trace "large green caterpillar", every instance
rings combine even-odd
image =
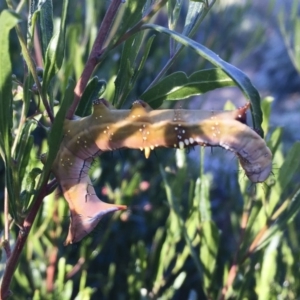
[[[71,214],[69,232],[66,240],[66,244],[78,242],[95,228],[102,216],[109,212],[126,209],[126,206],[110,204],[101,201],[96,195],[88,174],[89,168],[95,156],[105,151],[110,151],[123,148],[140,149],[145,152],[145,157],[149,157],[151,151],[158,147],[175,148],[185,148],[196,145],[207,146],[219,146],[236,153],[241,165],[249,179],[255,183],[265,181],[271,172],[272,166],[272,155],[265,142],[257,133],[245,124],[248,105],[233,111],[208,111],[179,109],[153,110],[143,101],[135,101],[130,110],[118,110],[113,108],[103,98],[94,102],[94,109],[92,115],[76,120],[66,120],[64,126],[64,137],[53,165],[52,169],[62,189],[64,196],[68,202]]]

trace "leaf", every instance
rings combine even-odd
[[[200,245],[200,260],[203,267],[203,272],[204,284],[207,294],[210,287],[213,286],[213,280],[217,257],[220,238],[219,230],[213,221],[209,220],[201,223],[201,229],[200,234],[201,238]]]
[[[103,80],[99,80],[97,75],[88,82],[87,86],[84,91],[80,102],[78,107],[76,111],[76,115],[82,117],[84,117],[90,115],[92,111],[92,101],[98,99],[105,92],[106,86],[106,82]]]
[[[45,62],[45,57],[48,45],[53,35],[53,5],[52,0],[47,0],[41,5],[40,10],[38,24],[41,40],[42,51],[42,55]]]
[[[53,35],[50,41],[46,51],[45,62],[45,67],[44,71],[42,91],[45,96],[49,85],[51,80],[54,76],[59,70],[62,64],[64,56],[65,46],[65,39],[66,23],[67,11],[69,0],[64,0],[62,8],[62,14],[60,26],[58,32]]]
[[[4,160],[6,164],[9,164],[11,143],[12,113],[12,82],[11,78],[12,74],[9,46],[9,33],[12,28],[19,22],[19,16],[15,14],[8,10],[3,10],[0,16],[0,29],[1,27],[0,36],[0,101],[0,146],[4,154],[3,160]]]
[[[17,217],[15,203],[17,189],[14,188],[15,184],[14,183],[12,169],[13,167],[11,159],[12,132],[11,134],[13,116],[12,105],[12,82],[11,78],[12,74],[9,46],[9,32],[20,20],[18,15],[8,10],[3,10],[0,15],[0,46],[1,44],[0,51],[0,153],[5,165],[5,183],[8,191],[10,212],[15,219]]]
[[[47,159],[44,167],[42,176],[38,185],[41,186],[46,178],[47,178],[52,166],[54,160],[57,154],[63,136],[63,132],[62,130],[65,118],[67,111],[71,104],[73,100],[74,94],[75,82],[69,78],[69,84],[66,90],[59,110],[56,116],[49,135],[48,138],[49,151],[47,155]]]
[[[288,153],[283,165],[281,166],[279,174],[277,179],[278,183],[274,187],[279,195],[283,195],[284,192],[285,194],[286,189],[291,183],[293,177],[300,169],[300,162],[299,158],[300,148],[300,142],[296,142],[293,146]]]
[[[136,34],[125,42],[124,47],[122,53],[120,65],[117,77],[115,81],[115,93],[114,97],[113,104],[116,103],[118,107],[122,106],[122,105],[128,96],[134,85],[139,75],[143,68],[150,51],[151,47],[153,41],[155,36],[151,36],[148,40],[144,49],[141,51],[142,47],[144,34]],[[140,52],[144,52],[139,64],[136,61],[138,56]]]
[[[235,85],[234,81],[221,70],[222,69],[209,69],[198,71],[194,73],[189,77],[183,72],[175,72],[161,80],[160,82],[152,87],[140,96],[141,99],[151,104],[152,107],[159,107],[163,101],[168,100],[175,100],[184,99],[196,95],[200,95],[209,91],[219,88],[227,86],[233,86]]]
[[[142,17],[145,5],[148,2],[145,0],[129,0],[131,1],[127,1],[120,6],[119,12],[114,23],[115,23],[110,33],[111,41],[110,40],[110,45],[114,45],[123,34],[137,23]],[[110,39],[109,37],[108,40]]]
[[[278,247],[280,243],[281,234],[276,234],[272,239],[264,254],[262,261],[261,274],[260,278],[258,282],[258,300],[270,299],[270,297],[273,287],[272,289],[272,284],[276,275],[277,264],[278,248]]]
[[[230,64],[221,59],[218,55],[204,46],[185,36],[176,32],[170,30],[161,26],[153,24],[146,24],[142,26],[141,25],[141,29],[152,29],[159,32],[169,35],[177,41],[188,47],[190,47],[198,54],[210,62],[215,66],[222,69],[229,77],[231,77],[236,84],[241,90],[244,94],[246,98],[250,100],[251,104],[251,108],[254,127],[259,133],[263,138],[263,131],[261,126],[262,122],[262,113],[260,105],[260,97],[257,91],[254,87],[249,79],[242,71]]]

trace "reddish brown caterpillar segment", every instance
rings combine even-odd
[[[272,167],[272,155],[265,142],[256,132],[246,125],[246,111],[249,107],[249,103],[236,111],[208,111],[179,109],[175,110],[153,110],[145,103],[141,101],[135,101],[131,110],[117,110],[110,106],[105,100],[101,99],[94,102],[94,111],[90,116],[77,120],[66,120],[64,126],[64,138],[53,166],[53,171],[60,184],[71,211],[71,221],[66,244],[76,242],[92,231],[104,214],[111,211],[126,209],[125,206],[109,204],[105,203],[98,199],[87,173],[94,156],[105,151],[110,151],[123,148],[140,149],[145,152],[145,156],[149,157],[151,151],[158,147],[175,148],[184,148],[196,145],[207,146],[219,146],[236,153],[246,174],[252,182],[264,182],[269,175]]]

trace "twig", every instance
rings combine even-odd
[[[75,265],[72,269],[71,271],[66,274],[66,280],[69,280],[70,279],[81,270],[85,262],[85,258],[84,257],[80,257],[76,264]]]
[[[101,51],[105,42],[106,37],[107,37],[112,24],[114,20],[122,0],[112,0],[112,1],[107,11],[99,29],[98,34],[94,43],[90,54],[81,76],[78,81],[75,88],[74,93],[75,93],[74,100],[67,114],[66,118],[71,119],[74,114],[79,102],[85,88],[98,62]]]

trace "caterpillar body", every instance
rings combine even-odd
[[[246,125],[246,111],[249,107],[249,103],[240,109],[232,111],[208,111],[179,109],[173,110],[153,110],[144,102],[139,100],[134,102],[131,110],[118,110],[110,106],[106,100],[100,99],[94,102],[94,109],[92,115],[76,120],[66,120],[64,126],[64,137],[53,165],[52,170],[58,180],[71,211],[69,232],[65,244],[73,243],[79,241],[93,230],[104,214],[119,210],[125,210],[126,206],[105,203],[97,197],[88,174],[89,168],[95,156],[104,152],[123,148],[138,149],[143,150],[147,159],[151,151],[158,147],[175,148],[185,148],[196,145],[205,146],[219,146],[236,153],[241,165],[249,179],[255,183],[265,181],[271,172],[272,166],[272,155],[264,140],[253,130]]]

